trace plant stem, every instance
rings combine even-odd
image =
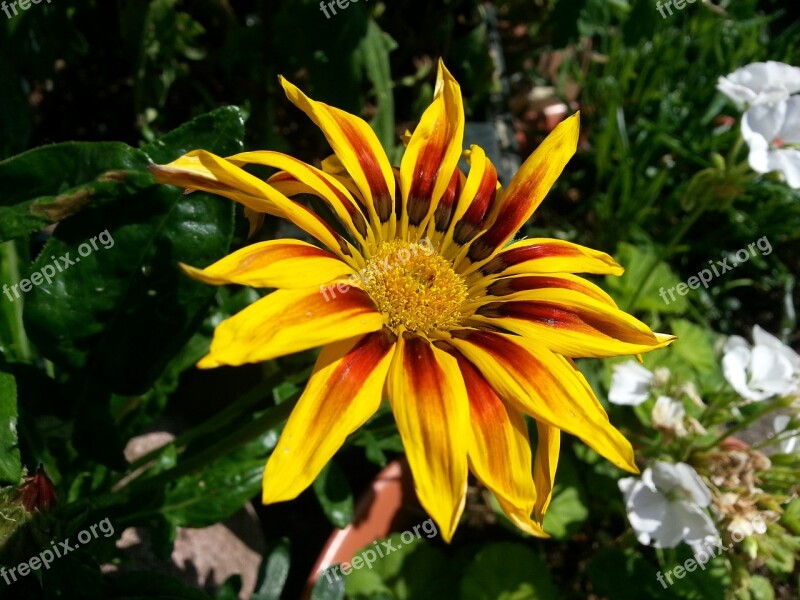
[[[129,466],[129,471],[133,471],[157,459],[167,448],[174,447],[179,449],[183,448],[196,439],[227,424],[244,412],[261,402],[265,395],[271,392],[278,382],[278,374],[275,375],[264,381],[218,413],[197,426],[179,435],[171,442],[157,448],[133,461]]]
[[[32,362],[32,354],[29,342],[24,329],[22,317],[24,300],[20,297],[17,302],[6,302],[5,299],[0,300],[3,306],[2,313],[11,338],[11,349],[17,360],[27,363]],[[20,271],[19,258],[16,246],[16,242],[12,240],[0,245],[0,284],[12,285],[20,280]]]
[[[230,454],[252,440],[280,424],[287,418],[299,397],[299,393],[282,403],[267,410],[260,416],[216,443],[187,458],[170,469],[149,477],[141,477],[117,490],[92,498],[79,499],[67,505],[63,509],[66,515],[74,514],[86,508],[99,509],[132,502],[135,498],[164,486],[186,475],[190,474],[215,461]]]

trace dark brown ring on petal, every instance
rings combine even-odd
[[[467,210],[454,228],[453,239],[458,245],[464,245],[473,239],[480,231],[484,223],[486,216],[495,203],[497,192],[497,171],[487,158],[484,173],[480,184]]]
[[[456,200],[461,193],[462,185],[461,172],[457,169],[454,173],[448,186],[439,202],[434,214],[434,220],[435,230],[440,233],[446,232],[450,225],[456,205]]]
[[[391,197],[382,171],[376,160],[369,150],[362,144],[360,135],[346,121],[341,121],[339,125],[350,146],[357,155],[357,160],[362,169],[372,196],[375,210],[382,224],[388,222],[392,213],[392,206]]]

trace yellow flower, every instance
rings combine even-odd
[[[320,243],[321,248],[295,239],[254,243],[204,269],[182,266],[191,277],[213,285],[236,284],[278,289],[218,326],[208,355],[197,364],[202,368],[258,362],[319,346],[323,347],[305,390],[292,413],[264,472],[263,502],[291,500],[308,487],[347,438],[376,412],[387,395],[412,469],[419,500],[450,541],[463,510],[469,469],[493,492],[509,518],[525,532],[546,538],[541,523],[552,493],[562,431],[573,434],[620,468],[637,473],[631,443],[609,423],[608,415],[571,359],[644,353],[668,345],[673,337],[659,334],[621,310],[602,289],[573,273],[621,274],[623,269],[607,254],[561,240],[538,238],[508,243],[536,209],[576,149],[579,127],[578,114],[562,122],[526,161],[505,191],[498,182],[496,170],[479,146],[463,152],[464,115],[460,87],[440,61],[434,98],[409,140],[399,169],[392,167],[371,128],[360,118],[309,98],[287,80],[280,80],[289,99],[319,126],[336,154],[318,168],[273,151],[245,152],[225,159],[198,149],[169,164],[151,168],[159,182],[223,195],[244,205],[250,214],[266,213],[287,219]],[[307,207],[290,198],[300,194],[316,195],[338,219],[338,231]],[[250,163],[278,169],[266,182],[242,169]],[[539,444],[533,458],[524,415],[536,420]],[[463,154],[471,165],[467,176],[456,165]]]

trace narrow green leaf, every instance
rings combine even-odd
[[[313,489],[326,515],[333,525],[339,528],[343,528],[351,521],[353,513],[353,497],[352,492],[342,470],[335,462],[330,461],[313,483]]]
[[[15,379],[11,374],[0,372],[0,483],[15,485],[19,483],[22,475],[22,468],[17,436],[17,391]]]

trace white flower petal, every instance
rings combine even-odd
[[[651,490],[644,485],[634,490],[628,503],[628,516],[632,527],[638,532],[652,533],[660,529],[667,518],[670,504],[663,494]]]
[[[778,135],[781,141],[785,144],[800,144],[800,96],[793,96],[786,100],[786,113],[784,119],[783,125]]]
[[[736,335],[732,335],[727,338],[723,347],[723,353],[731,352],[737,348],[743,348],[749,350],[751,346],[748,341],[744,338],[740,336]]]
[[[800,69],[780,62],[771,61],[753,63],[737,70],[725,77],[721,77],[718,82],[717,88],[731,99],[741,108],[748,104],[752,105],[779,101],[800,90]]]
[[[676,464],[676,472],[679,474],[682,488],[692,502],[700,507],[706,507],[710,505],[711,501],[711,492],[693,467],[685,463],[680,462]]]
[[[758,393],[750,389],[747,382],[747,372],[750,364],[751,352],[748,348],[737,346],[723,356],[722,362],[723,374],[725,378],[734,390],[741,396],[752,401],[757,401],[765,399],[769,394]]]
[[[653,540],[653,546],[659,548],[672,548],[678,545],[683,539],[687,527],[684,518],[684,511],[681,510],[676,503],[669,503],[668,509],[663,520],[658,528],[650,534]]]
[[[788,185],[794,189],[800,189],[800,150],[793,148],[782,148],[769,151],[767,154],[767,171],[757,171],[762,172],[778,171],[782,173]]]
[[[719,535],[713,522],[706,512],[696,505],[684,502],[680,504],[678,511],[680,514],[680,520],[683,526],[682,538],[691,545],[698,545],[704,542],[707,538],[712,537],[716,539]]]
[[[783,356],[771,348],[764,346],[758,345],[753,348],[751,355],[750,371],[751,375],[748,387],[752,390],[772,395],[783,395],[791,393],[793,386],[791,379],[793,371],[791,363]]]
[[[635,361],[629,361],[614,366],[609,394],[609,402],[620,405],[638,405],[642,403],[648,398],[654,375]]]
[[[684,424],[685,415],[686,415],[684,407],[681,403],[667,396],[660,396],[657,400],[652,410],[651,417],[653,426],[657,428],[673,432],[681,438],[687,434]]]
[[[784,101],[774,105],[762,104],[753,106],[746,111],[742,118],[742,136],[751,147],[754,142],[761,144],[766,141],[768,145],[777,138],[784,124],[787,111],[787,105]]]

